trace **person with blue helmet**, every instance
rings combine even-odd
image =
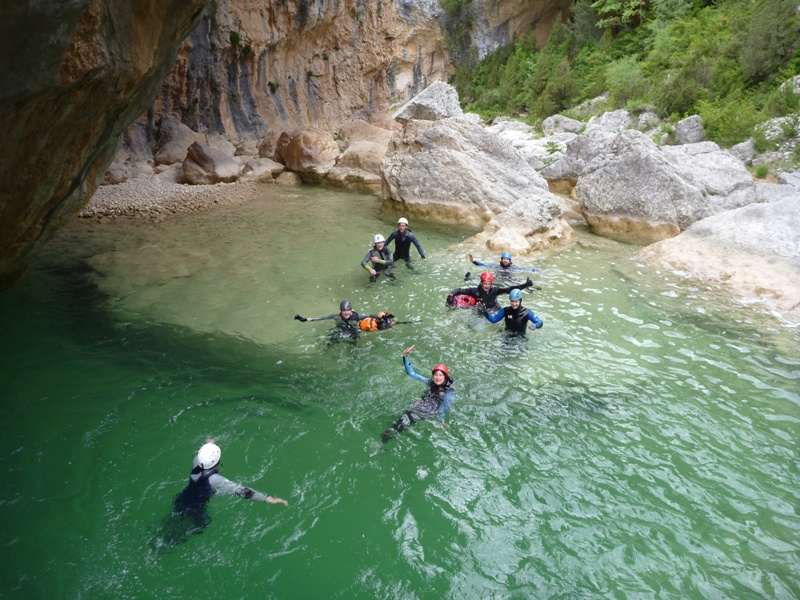
[[[395,247],[393,255],[395,261],[404,260],[411,269],[410,256],[410,247],[412,243],[416,248],[422,260],[427,260],[420,243],[414,234],[408,228],[408,220],[402,216],[398,221],[397,225],[398,229],[393,232],[386,239],[385,244],[388,248],[392,241],[395,241]]]
[[[512,335],[519,335],[524,336],[528,329],[534,330],[543,327],[543,321],[539,318],[529,309],[522,306],[522,291],[518,289],[514,289],[509,293],[510,305],[494,313],[486,312],[486,317],[490,322],[496,323],[504,319],[506,331]]]
[[[468,253],[469,260],[474,264],[478,266],[498,269],[498,271],[494,274],[499,277],[510,277],[513,272],[538,272],[538,269],[531,267],[520,267],[512,264],[512,256],[510,252],[504,251],[501,255],[499,264],[491,263],[487,263],[475,260],[472,253]],[[466,279],[470,278],[468,273]]]

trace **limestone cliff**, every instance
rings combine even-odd
[[[0,30],[0,158],[0,289],[12,283],[24,272],[33,253],[79,211],[90,198],[116,152],[121,133],[149,104],[174,62],[178,47],[196,22],[208,0],[71,0],[59,2],[3,2]]]

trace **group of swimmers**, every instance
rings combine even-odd
[[[210,520],[206,512],[206,505],[212,494],[233,494],[248,499],[289,506],[285,500],[270,496],[233,482],[219,474],[221,449],[209,438],[195,455],[188,485],[174,500],[174,514],[187,518],[198,528],[204,527]],[[480,274],[478,286],[454,289],[447,297],[447,304],[453,307],[469,307],[484,315],[492,324],[504,320],[507,333],[511,335],[525,335],[526,331],[541,328],[544,323],[529,309],[522,306],[522,290],[533,286],[529,276],[525,283],[500,287],[494,285],[495,275],[488,270]],[[405,374],[425,384],[425,391],[381,436],[384,444],[408,426],[425,419],[438,418],[443,426],[446,412],[454,400],[453,379],[446,364],[433,365],[430,378],[417,374],[412,367],[409,357],[415,346],[411,345],[402,352]],[[410,248],[413,243],[423,261],[427,258],[418,239],[409,231],[407,218],[399,218],[396,230],[386,240],[380,233],[374,236],[372,246],[360,265],[370,273],[370,281],[374,282],[382,275],[394,278],[393,268],[396,260],[405,260],[410,268]],[[301,322],[327,320],[336,321],[336,336],[355,338],[359,331],[385,330],[398,323],[392,313],[382,312],[362,316],[354,310],[349,300],[342,300],[339,312],[331,315],[307,318],[296,314],[293,318]],[[506,279],[518,272],[536,272],[537,270],[513,265],[511,253],[503,252],[498,265],[476,261],[471,253],[467,255],[474,265],[496,269],[498,279]],[[497,300],[500,294],[509,294],[510,306],[501,308]],[[394,252],[388,247],[392,241],[396,242]],[[467,273],[465,280],[472,276]]]

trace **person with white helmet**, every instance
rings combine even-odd
[[[392,241],[395,241],[394,254],[395,261],[401,260],[405,260],[407,265],[411,269],[410,256],[410,249],[412,242],[417,249],[422,260],[426,260],[425,254],[417,238],[408,228],[408,221],[405,217],[400,217],[397,224],[398,229],[391,233],[385,242],[386,246],[390,245]]]
[[[522,306],[522,292],[518,289],[514,289],[509,293],[510,305],[493,314],[488,312],[486,314],[487,319],[494,324],[504,319],[506,331],[509,335],[520,336],[524,336],[529,329],[535,331],[543,326],[543,321],[535,315],[533,311],[527,308]]]
[[[459,288],[451,291],[446,300],[448,305],[452,306],[456,306],[456,297],[467,296],[474,298],[476,302],[475,308],[480,312],[499,310],[501,308],[497,300],[499,294],[507,294],[516,289],[525,289],[534,285],[529,277],[525,283],[521,284],[504,287],[493,286],[494,276],[491,272],[486,271],[481,274],[480,279],[480,283],[477,287],[463,288]]]
[[[351,303],[347,300],[343,300],[340,304],[340,311],[331,315],[306,318],[296,314],[293,319],[303,322],[309,321],[334,320],[337,327],[331,340],[335,342],[341,339],[356,339],[360,330],[360,321],[367,318],[382,319],[380,314],[361,315],[353,310]]]
[[[406,427],[419,421],[431,418],[438,418],[444,424],[445,414],[455,398],[455,393],[452,387],[454,381],[446,365],[442,364],[437,364],[433,366],[430,379],[416,373],[411,365],[408,355],[414,348],[414,344],[403,351],[403,361],[406,374],[415,379],[426,384],[426,388],[420,399],[415,400],[409,410],[405,411],[397,421],[381,435],[383,443],[387,442]]]
[[[288,506],[287,501],[281,498],[270,496],[233,482],[219,474],[221,449],[209,438],[195,455],[188,485],[181,493],[176,496],[174,503],[174,512],[178,515],[186,517],[193,520],[198,527],[205,527],[211,521],[206,511],[206,506],[211,497],[216,494],[232,494],[247,499],[274,504],[281,504]]]
[[[367,253],[361,264],[362,268],[368,270],[370,274],[370,282],[375,282],[380,275],[384,274],[388,277],[394,279],[393,267],[394,265],[393,254],[386,244],[385,239],[381,234],[376,234],[373,239],[373,245]]]
[[[530,267],[523,267],[512,264],[512,256],[510,252],[504,251],[501,255],[499,264],[495,263],[488,263],[476,260],[472,253],[468,253],[468,257],[471,262],[478,266],[496,269],[495,276],[499,278],[507,278],[512,277],[514,272],[539,272],[538,268]],[[469,279],[471,275],[468,272],[464,278]]]

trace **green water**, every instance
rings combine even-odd
[[[524,343],[506,341],[501,329],[468,312],[448,310],[443,302],[448,290],[463,285],[469,249],[485,260],[495,258],[464,242],[472,231],[411,222],[430,259],[398,270],[398,279],[370,285],[360,263],[375,232],[388,234],[397,215],[384,215],[374,198],[315,189],[266,188],[264,201],[156,222],[77,223],[48,247],[24,282],[0,295],[1,449],[7,467],[0,497],[0,598],[795,598],[800,596],[798,448],[800,413],[800,333],[723,296],[634,262],[634,248],[579,232],[567,249],[520,262],[539,265],[538,290],[523,299],[546,323]],[[163,546],[171,501],[188,479],[192,454],[210,434],[223,447],[222,474],[289,501],[289,508],[225,497],[211,499],[212,524],[183,544]],[[413,364],[420,373],[444,361],[456,380],[457,398],[448,415],[449,429],[421,422],[384,446],[379,436],[423,388],[402,371],[401,350],[414,342]],[[328,344],[331,322],[298,323],[292,315],[329,315],[346,298],[361,312],[384,310],[420,323],[362,335],[357,344]]]

